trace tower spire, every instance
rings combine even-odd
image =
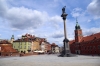
[[[80,26],[78,24],[77,17],[76,18],[76,26]]]
[[[11,39],[14,39],[14,35],[12,35]]]
[[[10,41],[13,45],[14,38],[14,35],[13,34]]]
[[[76,17],[76,21],[75,32],[75,42],[80,42],[83,36],[82,35],[82,31],[79,24],[78,23],[77,19]]]
[[[76,23],[78,23],[77,18],[76,16]]]
[[[75,30],[80,29],[80,25],[78,24],[77,17],[76,18],[76,24],[75,29],[77,29]]]

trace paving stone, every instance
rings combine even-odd
[[[1,58],[0,56],[0,66],[100,66],[100,56],[93,56],[95,57],[91,56],[87,56],[79,55],[75,57],[58,57],[58,56],[54,54],[55,55],[50,54],[52,55],[37,55],[25,56],[21,57],[17,56],[15,57],[11,57]]]

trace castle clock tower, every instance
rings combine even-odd
[[[75,32],[75,42],[80,42],[83,36],[82,33],[82,31],[79,24],[78,23],[77,19],[76,20]]]
[[[14,35],[12,35],[11,40],[10,42],[13,43],[14,39]]]

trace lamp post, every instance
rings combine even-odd
[[[69,57],[70,55],[70,51],[68,42],[70,41],[67,39],[66,28],[66,18],[68,14],[66,14],[65,9],[66,6],[65,5],[62,9],[62,15],[61,16],[64,22],[64,38],[63,43],[64,43],[63,47],[63,51],[62,51],[60,56],[65,57]]]

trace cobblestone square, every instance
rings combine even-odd
[[[56,55],[51,55],[53,54],[49,55],[34,55],[30,56],[16,57],[10,57],[2,58],[1,56],[0,61],[0,66],[100,66],[100,56],[87,56],[79,55],[75,57],[59,57]]]

